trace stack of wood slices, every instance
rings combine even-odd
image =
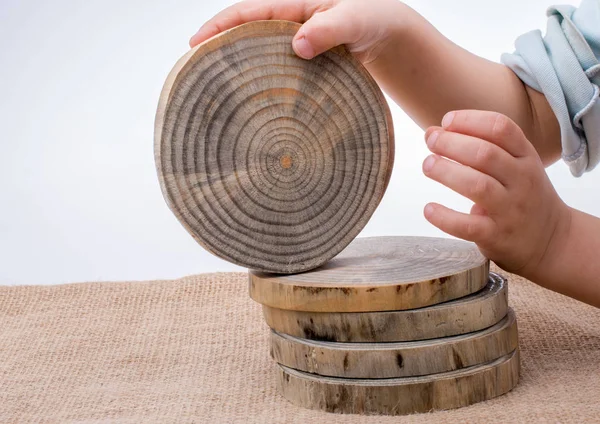
[[[250,269],[250,292],[253,299],[264,305],[264,316],[271,329],[271,355],[277,363],[279,385],[282,395],[297,405],[335,412],[369,414],[401,414],[459,407],[507,393],[517,382],[519,370],[516,317],[507,307],[507,281],[489,272],[489,263],[472,244],[451,240],[399,237],[356,239],[381,202],[391,177],[394,157],[394,134],[390,112],[383,94],[366,69],[342,45],[306,62],[292,51],[292,40],[301,25],[283,21],[249,23],[225,32],[192,49],[175,65],[163,88],[156,117],[155,154],[161,189],[169,207],[187,230],[203,247],[221,258]]]
[[[339,413],[374,414],[405,414],[461,407],[502,395],[517,385],[519,374],[519,358],[517,324],[513,311],[507,307],[507,280],[489,271],[489,263],[473,244],[447,239],[408,237],[357,238],[336,258],[316,270],[296,275],[274,275],[250,270],[250,296],[263,305],[264,318],[271,329],[270,354],[278,364],[278,387],[283,396],[299,406]]]

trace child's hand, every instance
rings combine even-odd
[[[555,245],[565,240],[558,241],[556,235],[564,231],[556,231],[569,224],[570,210],[560,199],[547,176],[537,152],[514,122],[505,116],[497,113],[471,110],[451,112],[445,116],[441,127],[430,127],[425,134],[428,147],[434,153],[424,161],[423,168],[425,175],[475,202],[470,214],[460,213],[437,204],[428,204],[425,208],[425,216],[433,225],[450,234],[476,243],[483,254],[508,271],[526,276],[536,275],[539,267],[549,260],[549,252],[561,251]]]
[[[373,61],[387,43],[395,25],[402,19],[404,5],[396,0],[248,0],[236,4],[222,11],[200,28],[190,41],[192,47],[221,32],[250,21],[278,19],[305,23],[293,39],[293,48],[300,57],[309,59],[336,46],[345,44],[356,57],[364,63]]]

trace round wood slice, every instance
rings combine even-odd
[[[290,368],[319,375],[348,378],[389,378],[419,376],[445,372],[490,362],[515,350],[518,346],[518,335],[516,317],[510,309],[508,314],[501,322],[483,331],[457,336],[424,341],[392,343],[343,343],[312,341],[274,332],[271,333],[271,356],[277,362]]]
[[[249,268],[276,273],[300,272],[318,267],[336,255],[354,239],[369,220],[384,195],[393,168],[394,142],[391,115],[382,92],[366,70],[344,47],[338,47],[309,61],[296,57],[291,46],[293,36],[301,25],[284,21],[261,21],[245,24],[225,32],[194,48],[178,62],[168,78],[160,98],[155,127],[155,156],[162,192],[170,208],[193,237],[210,252],[226,260]]]
[[[418,237],[376,237],[356,239],[339,255],[318,269],[297,275],[279,276],[253,271],[249,272],[251,297],[261,304],[280,309],[323,312],[360,312],[414,309],[463,297],[482,289],[487,283],[489,272],[489,262],[479,251],[475,244],[453,239]]]
[[[391,342],[423,340],[464,334],[485,329],[501,321],[508,312],[508,293],[506,280],[491,272],[489,282],[483,290],[463,298],[429,307],[400,311],[335,313],[292,311],[263,306],[263,314],[268,325],[277,332],[306,339],[335,342]]]
[[[280,392],[286,399],[298,406],[330,412],[369,415],[399,415],[457,408],[488,400],[506,393],[517,385],[520,371],[519,354],[518,349],[511,353],[485,365],[480,365],[449,372],[426,376],[385,379],[348,379],[318,376],[278,365],[277,385]]]

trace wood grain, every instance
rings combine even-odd
[[[263,306],[263,314],[268,325],[275,331],[296,337],[314,340],[336,342],[391,342],[423,340],[464,334],[484,329],[496,324],[505,317],[508,311],[508,293],[506,280],[495,273],[490,273],[489,283],[483,290],[463,298],[440,304],[423,308],[400,311],[338,313],[295,311],[285,310]]]
[[[356,239],[336,257],[321,267],[301,274],[281,276],[254,271],[249,272],[250,296],[261,304],[280,309],[323,312],[360,312],[414,309],[463,297],[482,289],[487,283],[489,271],[489,261],[481,255],[476,245],[459,240],[421,237],[376,237]]]
[[[293,404],[307,408],[339,413],[371,415],[399,415],[462,407],[494,398],[508,392],[517,385],[519,378],[519,351],[515,350],[511,353],[485,365],[480,365],[446,373],[417,377],[408,377],[393,379],[377,379],[373,380],[324,377],[298,371],[279,365],[277,373],[277,383],[280,393]]]
[[[490,362],[515,350],[518,346],[518,336],[517,323],[514,313],[510,309],[508,315],[497,324],[487,329],[469,334],[424,341],[392,343],[342,343],[313,341],[294,337],[272,331],[270,341],[272,358],[279,363],[293,369],[325,376],[349,378],[391,378],[427,375],[445,372]]]
[[[343,47],[336,48],[310,61],[299,59],[291,48],[292,38],[301,25],[283,21],[260,21],[246,24],[225,32],[194,48],[178,62],[168,78],[160,98],[155,127],[155,159],[162,191],[169,207],[192,236],[209,251],[226,260],[248,268],[277,273],[300,272],[318,267],[336,255],[355,238],[368,221],[383,197],[392,171],[394,152],[393,128],[389,109],[381,91],[364,67]]]

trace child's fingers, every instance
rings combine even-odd
[[[501,209],[506,202],[506,190],[503,185],[490,176],[477,170],[449,160],[436,155],[431,155],[423,162],[423,171],[426,176],[440,183],[480,205],[488,211],[495,211]]]
[[[485,209],[480,205],[476,203],[472,206],[470,213],[473,214],[478,215],[482,215],[489,216],[489,215]]]
[[[327,9],[334,3],[323,0],[306,0],[302,1],[292,0],[251,0],[238,3],[226,9],[207,22],[190,40],[190,46],[194,46],[219,33],[245,23],[258,20],[280,19],[304,23],[294,38],[293,47],[297,55],[306,59],[310,59],[332,48],[342,44],[351,44],[357,41],[360,35],[356,28],[348,23],[352,21],[352,16],[345,16],[352,11],[341,8]]]
[[[310,59],[334,47],[344,44],[349,44],[356,43],[360,37],[360,33],[355,26],[347,24],[352,21],[351,11],[347,10],[343,7],[336,7],[315,14],[303,25],[294,38],[293,45],[295,51],[301,58]]]
[[[454,132],[446,131],[438,127],[431,127],[426,133],[426,140],[428,147],[432,152],[483,172],[491,176],[506,186],[509,177],[516,172],[515,159],[507,152],[498,146],[482,139]]]
[[[506,116],[496,112],[472,110],[462,110],[447,113],[444,117],[442,123],[442,127],[446,130],[463,134],[487,140],[497,145],[515,157],[521,157],[530,155],[534,150],[530,142],[527,140],[519,126]]]
[[[191,48],[222,32],[242,24],[248,22],[247,18],[253,17],[258,20],[267,19],[272,13],[274,2],[264,2],[259,6],[252,2],[240,2],[222,10],[212,18],[203,24],[200,28],[191,38],[189,43]]]
[[[493,239],[496,231],[496,224],[491,218],[485,215],[473,214],[467,214],[455,211],[439,204],[431,203],[425,206],[424,214],[427,220],[436,227],[445,232],[456,237],[478,243],[484,243]]]
[[[309,18],[327,2],[316,0],[306,0],[302,1],[294,0],[249,0],[237,3],[225,9],[206,22],[190,40],[190,46],[193,47],[214,36],[222,32],[242,24],[259,20],[269,20],[276,19],[287,20],[302,23],[306,22]]]

